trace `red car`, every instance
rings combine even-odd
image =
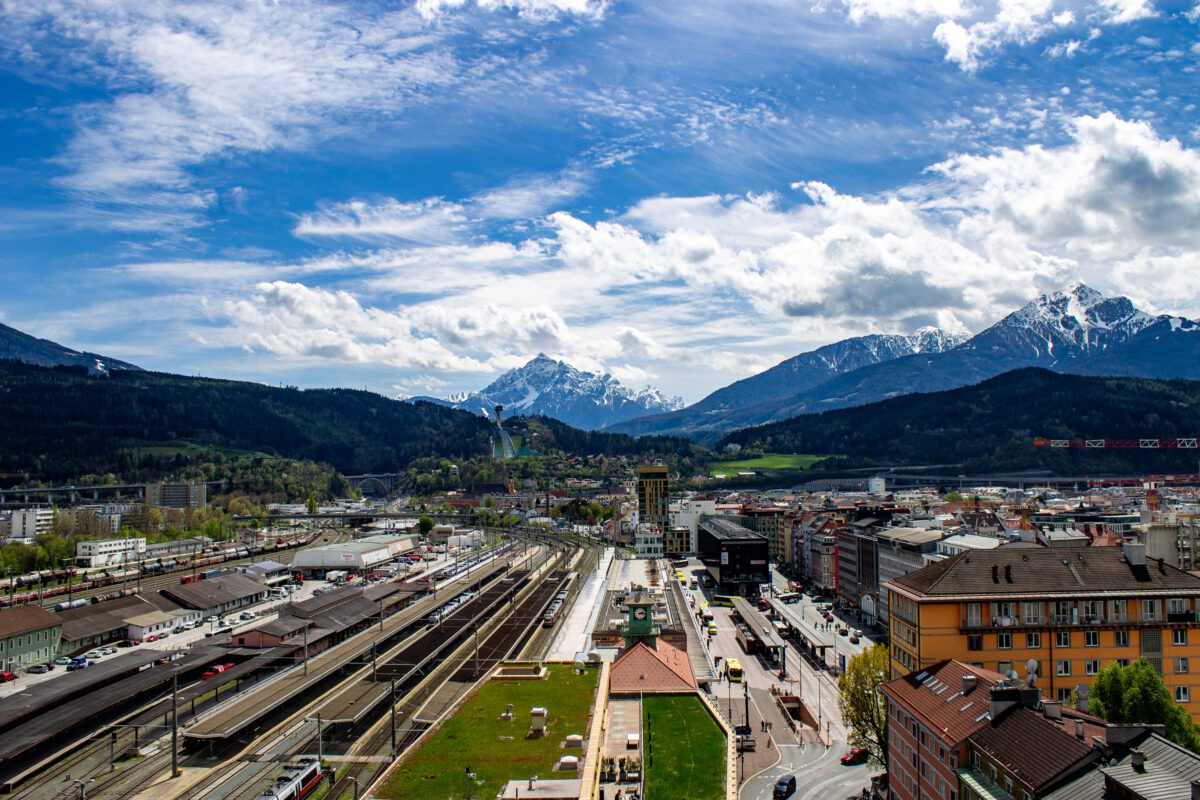
[[[867,748],[857,747],[852,749],[840,758],[843,765],[857,765],[865,763],[869,759],[869,754]]]
[[[5,682],[16,681],[18,676],[15,673],[7,671],[0,671],[0,683]]]

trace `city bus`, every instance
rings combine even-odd
[[[789,604],[794,603],[800,600],[802,596],[800,593],[794,592],[789,592],[775,595],[775,599],[785,604]]]
[[[734,597],[727,595],[718,595],[713,596],[711,600],[711,606],[734,607]]]
[[[737,658],[728,658],[726,661],[726,670],[728,679],[732,682],[741,682],[743,678],[743,670]]]

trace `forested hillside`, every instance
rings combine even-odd
[[[1052,450],[1033,447],[1034,437],[1063,438],[1192,437],[1200,435],[1200,382],[1064,375],[1040,369],[1014,370],[973,386],[936,393],[913,394],[863,406],[808,415],[731,433],[716,448],[732,443],[769,452],[800,453],[845,456],[840,465],[899,464],[958,464],[965,470],[987,472],[1046,468],[1060,474],[1130,473],[1197,470],[1200,452],[1193,450]]]

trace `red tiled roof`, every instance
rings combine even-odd
[[[1091,748],[1088,744],[1065,732],[1052,721],[1027,708],[1017,708],[1010,713],[1002,715],[998,722],[989,722],[970,737],[973,744],[1007,769],[1015,777],[1038,793],[1083,762],[1097,760],[1101,753]]]
[[[999,673],[971,666],[957,661],[948,660],[933,664],[927,669],[914,672],[885,684],[882,688],[885,694],[919,719],[947,744],[952,747],[988,723],[987,717],[981,718],[990,709],[990,689],[1005,678]],[[975,675],[976,685],[967,695],[963,695],[963,676]]]
[[[636,642],[618,657],[611,668],[610,677],[610,691],[618,693],[685,691],[699,688],[686,653],[660,639],[656,649],[641,641]]]

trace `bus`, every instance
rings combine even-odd
[[[711,600],[711,606],[734,607],[734,597],[727,595],[718,595],[713,596]]]
[[[800,600],[802,596],[800,593],[794,592],[789,592],[775,595],[775,599],[785,604],[789,604],[794,603]]]
[[[743,678],[743,670],[737,658],[728,658],[726,661],[726,670],[728,679],[732,682],[741,682]]]

